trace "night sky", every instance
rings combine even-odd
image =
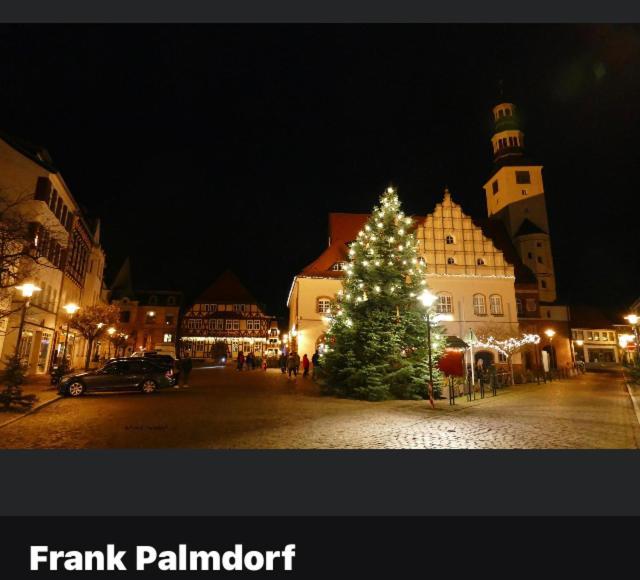
[[[446,184],[468,214],[486,216],[483,185],[491,170],[491,107],[498,102],[500,78],[506,95],[521,108],[528,155],[543,163],[555,263],[561,300],[596,305],[610,310],[623,309],[640,294],[638,257],[640,85],[640,27],[623,26],[423,25],[308,25],[62,26],[6,25],[0,27],[0,128],[46,147],[87,215],[101,217],[109,278],[130,255],[137,286],[181,289],[192,298],[227,267],[232,268],[273,313],[282,314],[293,275],[318,256],[327,244],[327,214],[331,211],[368,212],[386,185],[396,184],[406,212],[425,215],[440,201]]]

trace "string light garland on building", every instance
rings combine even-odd
[[[510,338],[500,340],[490,336],[482,340],[477,338],[469,342],[475,347],[486,348],[493,349],[508,357],[515,353],[523,347],[529,344],[539,344],[540,340],[540,336],[535,334],[523,334],[521,338],[509,337]]]

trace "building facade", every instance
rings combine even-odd
[[[280,334],[276,318],[265,313],[263,308],[232,271],[226,271],[206,290],[200,295],[185,313],[182,319],[180,346],[182,350],[189,350],[192,358],[199,359],[216,359],[216,349],[223,349],[229,359],[236,359],[240,352],[247,354],[252,352],[256,357],[276,357],[280,349]]]
[[[111,286],[109,296],[111,302],[120,309],[119,322],[114,326],[113,355],[127,356],[137,351],[151,351],[160,349],[166,352],[175,352],[182,299],[182,292],[173,290],[134,289],[130,262],[127,258]]]
[[[90,221],[83,214],[60,173],[46,151],[3,134],[0,137],[0,198],[6,203],[14,204],[18,213],[30,226],[24,241],[33,259],[25,260],[15,275],[16,285],[27,281],[37,287],[25,310],[26,301],[14,287],[3,298],[9,306],[10,315],[0,321],[0,351],[3,363],[16,349],[21,318],[24,312],[24,323],[19,353],[26,366],[28,375],[44,373],[64,355],[76,367],[82,366],[88,345],[86,341],[66,326],[67,316],[63,306],[71,302],[83,308],[104,300],[103,281],[105,255],[100,245],[100,221]]]
[[[436,205],[433,212],[425,216],[414,216],[413,221],[420,259],[426,263],[426,279],[430,291],[438,296],[435,309],[448,318],[440,323],[449,336],[466,337],[471,329],[477,334],[510,335],[518,332],[518,316],[515,287],[516,278],[514,266],[506,260],[504,254],[452,197],[446,189],[442,201]],[[353,214],[339,213],[329,215],[329,246],[321,256],[304,269],[294,278],[288,300],[290,314],[289,327],[290,348],[309,356],[317,349],[322,350],[329,321],[326,315],[330,303],[342,286],[343,268],[347,261],[350,243],[355,240],[368,219],[368,214]],[[475,354],[476,358],[484,358],[500,363],[499,354],[489,349],[479,349]]]

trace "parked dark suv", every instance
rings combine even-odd
[[[149,395],[159,388],[169,387],[175,384],[173,372],[167,366],[148,359],[128,358],[112,359],[100,369],[71,374],[63,377],[59,384],[59,393],[75,397],[89,391],[104,391],[137,390]]]

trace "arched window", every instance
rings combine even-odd
[[[503,316],[503,310],[502,299],[500,295],[495,294],[490,296],[490,311],[492,315],[497,316]]]
[[[483,316],[487,314],[486,307],[486,297],[482,294],[474,294],[473,299],[473,304],[474,314],[478,316]]]
[[[448,259],[447,257],[447,264],[451,265],[455,264],[455,259],[453,257],[449,257]]]
[[[445,239],[447,245],[448,244],[454,244],[455,241],[453,236],[451,235],[447,235]]]
[[[443,293],[438,295],[438,299],[436,305],[436,309],[438,313],[453,313],[452,300],[452,295]]]
[[[320,313],[329,313],[330,311],[331,300],[329,298],[325,297],[320,297],[318,298],[317,299],[317,312]]]
[[[176,300],[174,296],[169,296],[167,300],[167,305],[175,305]]]
[[[153,295],[149,297],[149,304],[152,305],[156,305],[157,303],[157,296]]]
[[[483,258],[478,258],[477,261],[477,265],[480,266],[485,265],[485,262]]]

